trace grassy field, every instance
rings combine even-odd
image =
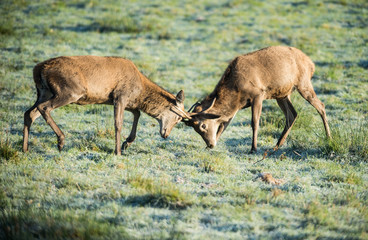
[[[366,0],[248,1],[233,0],[203,1],[105,1],[99,0],[77,1],[55,1],[1,0],[0,6],[0,239],[368,239],[368,4]],[[176,126],[168,139],[162,139],[158,133],[159,127],[156,121],[144,114],[139,123],[137,139],[121,157],[114,156],[113,108],[109,105],[85,106],[69,105],[53,111],[52,115],[66,135],[66,144],[62,152],[58,152],[56,136],[41,117],[31,127],[30,153],[22,153],[23,114],[36,101],[36,93],[32,77],[32,68],[38,62],[60,55],[82,55],[119,56],[131,59],[147,77],[174,94],[183,88],[186,95],[186,109],[210,92],[219,80],[229,61],[236,56],[272,45],[289,45],[302,49],[316,64],[316,72],[312,81],[318,96],[325,104],[333,137],[332,141],[326,141],[322,121],[315,109],[296,93],[291,97],[299,116],[284,146],[275,154],[269,155],[283,128],[284,116],[274,100],[265,101],[260,125],[258,154],[249,154],[251,146],[250,109],[241,111],[224,133],[215,149],[207,150],[201,137],[182,123]],[[268,173],[285,183],[279,185],[270,184],[258,178],[260,173]],[[126,113],[122,136],[128,137],[133,119],[131,113]]]

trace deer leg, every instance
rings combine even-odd
[[[117,155],[121,155],[121,131],[123,122],[125,105],[123,102],[122,97],[115,99],[114,104],[114,108],[115,128],[115,154]]]
[[[259,121],[262,109],[262,104],[263,98],[261,97],[256,97],[253,102],[252,105],[252,119],[251,124],[253,131],[253,135],[252,144],[251,153],[257,152],[257,138],[259,123]]]
[[[277,150],[285,141],[297,117],[297,113],[294,108],[288,96],[288,97],[281,99],[277,99],[277,102],[279,106],[282,110],[285,116],[285,127],[274,149],[275,150]]]
[[[140,116],[140,112],[137,110],[133,111],[132,111],[134,118],[131,132],[127,139],[123,142],[122,149],[125,150],[128,148],[135,139],[136,137],[136,133],[138,122]]]
[[[311,84],[308,84],[310,85],[302,89],[298,89],[299,92],[304,99],[305,99],[317,110],[323,121],[324,126],[327,138],[331,138],[330,128],[329,127],[327,118],[324,104],[322,103],[315,93]]]
[[[38,100],[32,107],[25,112],[24,117],[24,121],[23,140],[23,152],[27,152],[28,151],[28,147],[29,131],[32,123],[41,115],[37,107],[39,103]]]
[[[79,98],[71,98],[68,96],[55,96],[50,99],[43,102],[38,105],[37,108],[42,116],[45,120],[47,124],[51,127],[57,136],[58,140],[58,148],[60,152],[64,145],[64,143],[65,136],[63,133],[57,125],[51,116],[50,112],[55,109],[68,104],[72,103]]]

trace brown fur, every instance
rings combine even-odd
[[[121,155],[120,140],[120,135],[124,110],[132,111],[134,117],[134,121],[131,134],[123,144],[123,148],[127,147],[135,140],[137,123],[140,116],[140,110],[157,119],[160,124],[160,133],[165,139],[169,134],[174,125],[180,121],[182,116],[172,109],[174,106],[184,109],[183,101],[185,96],[181,90],[176,97],[163,89],[145,77],[130,60],[117,57],[77,56],[59,57],[47,60],[34,66],[33,75],[38,95],[36,103],[30,109],[25,112],[24,119],[24,128],[23,151],[28,151],[28,138],[30,126],[35,119],[41,115],[55,132],[58,138],[58,146],[60,151],[64,144],[64,135],[51,117],[50,111],[56,108],[73,103],[81,105],[90,104],[105,104],[114,105],[116,142],[115,153]]]
[[[290,101],[290,96],[295,88],[302,96],[317,109],[323,120],[327,136],[330,137],[330,132],[327,121],[324,104],[317,97],[310,82],[315,69],[314,63],[301,51],[293,47],[275,46],[263,49],[237,57],[230,63],[219,82],[212,93],[208,96],[194,109],[194,113],[191,114],[192,118],[187,124],[193,126],[196,131],[200,134],[210,148],[215,146],[218,139],[238,110],[252,106],[252,124],[253,132],[252,151],[257,151],[257,134],[263,99],[276,99],[286,118],[286,123],[285,128],[276,146],[276,149],[283,144],[297,116],[297,114]],[[209,106],[215,101],[214,105],[209,110]]]

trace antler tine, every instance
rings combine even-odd
[[[188,112],[192,112],[190,111],[196,107],[201,104],[200,102],[196,102],[196,103],[192,105],[190,109],[189,108]]]
[[[181,113],[184,117],[188,119],[192,119],[192,117],[190,116],[184,111],[177,106],[175,105],[172,106]]]
[[[211,109],[214,105],[216,101],[216,97],[215,97],[212,102],[210,106],[211,107],[209,107],[206,109],[201,112],[206,112]]]

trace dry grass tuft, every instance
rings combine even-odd
[[[273,177],[270,173],[260,173],[257,178],[261,178],[261,180],[267,183],[274,185],[281,185],[285,183],[285,180],[281,179],[277,179]]]

